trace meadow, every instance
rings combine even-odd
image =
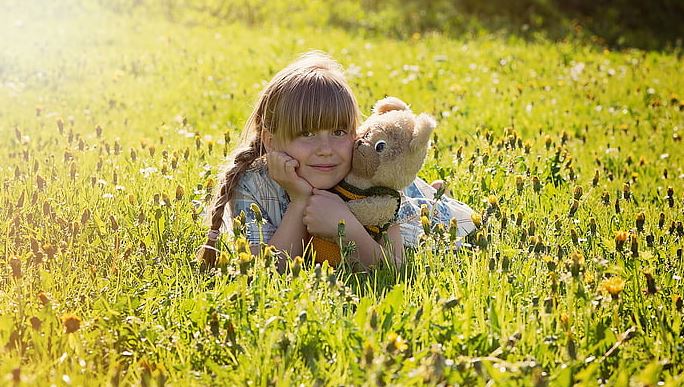
[[[279,24],[218,23],[202,14],[178,21],[159,10],[120,10],[96,1],[52,3],[7,1],[0,5],[0,223],[0,385],[212,385],[339,385],[343,384],[404,385],[684,385],[684,263],[682,259],[684,208],[684,78],[680,51],[613,50],[580,38],[552,41],[532,30],[521,35],[483,31],[454,36],[432,32],[394,38],[307,22],[306,18],[327,10],[324,2]],[[365,115],[376,100],[391,94],[436,117],[438,125],[421,178],[446,180],[448,194],[475,208],[478,229],[457,252],[449,230],[432,224],[418,250],[408,252],[406,266],[360,272],[297,261],[280,276],[269,256],[241,256],[235,238],[222,236],[223,265],[209,272],[201,270],[194,256],[207,231],[202,218],[220,166],[240,137],[241,129],[264,82],[300,54],[311,49],[323,49],[342,64]]]

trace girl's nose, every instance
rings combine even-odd
[[[330,153],[332,149],[331,145],[330,136],[325,133],[323,133],[319,136],[318,147],[318,152],[321,153]]]

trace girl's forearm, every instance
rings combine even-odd
[[[357,221],[347,223],[345,235],[345,242],[354,241],[356,245],[356,249],[351,258],[356,259],[361,265],[365,269],[382,262],[386,257],[392,263],[396,265],[400,264],[403,259],[403,253],[401,236],[398,230],[391,229],[388,233],[391,242],[390,246],[384,247],[373,239],[359,222]]]

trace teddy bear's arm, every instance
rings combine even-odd
[[[355,200],[348,201],[347,203],[351,211],[363,226],[372,225],[383,225],[391,221],[395,215],[395,212],[398,206],[399,198],[386,195],[377,195]]]

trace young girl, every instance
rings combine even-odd
[[[287,254],[279,256],[279,271],[285,268],[285,255],[292,257],[302,254],[312,235],[336,239],[340,220],[345,220],[345,241],[354,241],[356,248],[350,259],[365,268],[387,259],[399,265],[403,259],[403,244],[416,245],[422,230],[420,222],[420,209],[422,204],[428,205],[434,212],[438,221],[448,224],[450,218],[457,217],[460,234],[465,235],[475,228],[470,219],[471,209],[453,199],[433,200],[435,189],[418,179],[403,191],[406,196],[400,209],[397,222],[388,228],[389,246],[381,246],[370,236],[337,195],[325,190],[333,187],[345,177],[351,168],[352,147],[360,120],[359,108],[338,63],[320,52],[309,52],[281,71],[270,81],[260,96],[254,110],[246,123],[244,145],[235,151],[232,162],[221,175],[220,183],[211,211],[211,228],[206,246],[199,252],[202,262],[214,262],[216,253],[214,247],[221,228],[242,211],[246,216],[247,237],[253,253],[257,255],[262,241]],[[264,222],[258,222],[252,208],[253,204],[258,207]]]

